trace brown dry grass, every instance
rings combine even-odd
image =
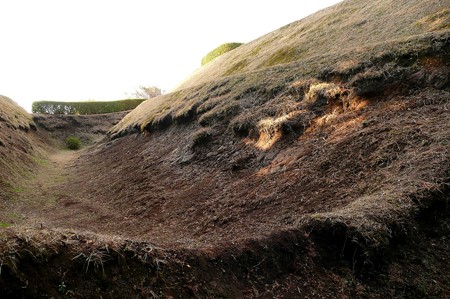
[[[238,131],[244,128],[248,130],[256,126],[259,121],[268,117],[279,117],[289,113],[298,108],[298,104],[309,90],[312,84],[336,84],[338,89],[343,87],[362,96],[375,92],[386,82],[399,79],[415,72],[427,64],[427,57],[436,57],[441,65],[446,62],[449,30],[438,33],[432,33],[391,42],[325,55],[305,58],[301,61],[222,79],[171,93],[145,102],[129,114],[109,132],[114,136],[120,136],[132,131],[149,131],[175,123],[197,120],[203,126],[213,126],[219,123],[232,123]]]
[[[34,148],[35,142],[39,143],[39,139],[35,139],[31,137],[32,131],[37,129],[29,114],[10,99],[0,95],[0,190],[0,217],[4,218],[5,214],[6,206],[9,203],[4,201],[13,197],[20,189],[17,182],[23,177],[29,175],[35,164],[34,160],[42,158],[44,153],[38,147]],[[0,219],[0,221],[6,221],[10,219]]]
[[[157,101],[143,105],[131,113],[111,131],[113,137],[125,135],[132,128],[158,134],[162,122],[166,128],[178,122],[181,114],[186,121],[227,134],[232,134],[247,145],[268,153],[299,134],[305,147],[314,138],[325,138],[331,131],[337,140],[347,140],[342,147],[347,148],[352,130],[370,125],[374,118],[364,112],[372,109],[402,111],[408,104],[400,97],[414,94],[415,101],[421,102],[420,97],[434,97],[439,104],[447,108],[449,61],[448,5],[442,1],[423,2],[375,1],[370,3],[359,1],[345,1],[340,4],[282,28],[241,47],[199,70],[179,86],[176,92],[160,97]],[[442,145],[427,152],[437,160],[426,162],[436,168],[416,165],[417,178],[409,174],[401,175],[401,170],[388,168],[384,172],[374,173],[369,168],[387,167],[397,159],[396,149],[401,152],[406,141],[399,142],[386,135],[385,148],[368,161],[359,156],[354,162],[357,170],[360,166],[368,171],[364,180],[354,177],[357,190],[348,191],[346,203],[327,210],[302,216],[296,222],[313,230],[323,227],[345,227],[348,234],[355,236],[354,242],[364,244],[368,254],[373,246],[376,251],[387,246],[392,238],[392,227],[408,223],[414,218],[417,208],[410,198],[411,194],[441,190],[447,183],[442,171],[432,184],[425,177],[441,166],[448,168],[448,158]],[[312,160],[299,168],[309,173],[308,183],[319,186],[334,181],[335,177],[324,180],[306,169],[317,169],[318,165],[330,165],[325,161]],[[232,169],[251,168],[255,165],[249,154],[232,161]],[[286,165],[276,164],[270,168],[258,170],[262,176],[285,171]],[[408,153],[408,161],[423,161],[427,159],[416,149]],[[434,138],[448,141],[449,136],[442,129]],[[393,100],[391,108],[376,105],[377,101]],[[367,140],[358,138],[361,143],[353,143],[352,150],[357,151]],[[422,94],[416,93],[419,88],[446,90],[442,93],[429,90]],[[394,125],[395,114],[389,114],[392,119],[386,119],[387,127]],[[357,113],[359,117],[342,123],[344,117]],[[313,151],[326,155],[332,154],[323,152],[315,143]],[[437,120],[436,126],[446,127],[445,119]],[[400,129],[396,134],[403,136],[407,130]],[[344,169],[334,165],[337,174]],[[379,134],[386,130],[380,124]],[[222,142],[217,140],[211,147]]]
[[[347,81],[352,74],[359,73],[359,77],[351,78],[354,85],[371,80],[376,81],[380,77],[389,74],[397,75],[398,63],[415,63],[418,57],[433,47],[434,34],[437,39],[446,40],[448,35],[449,19],[449,1],[408,1],[379,0],[368,3],[361,1],[345,1],[306,18],[283,27],[241,47],[200,69],[179,86],[175,92],[147,101],[135,110],[113,129],[112,133],[124,132],[127,128],[144,129],[147,125],[154,126],[165,125],[183,117],[189,120],[197,114],[203,114],[203,124],[209,124],[214,119],[231,117],[246,108],[260,104],[268,94],[273,96],[297,80],[307,80],[311,78],[323,76],[338,82]],[[385,64],[384,69],[371,68],[371,64],[381,60],[388,60],[394,64]],[[242,103],[242,98],[248,98],[253,97],[253,103]]]
[[[450,12],[448,8],[450,4],[449,0],[441,1],[422,1],[418,0],[410,1],[380,0],[368,2],[363,0],[355,1],[343,1],[343,2],[296,22],[292,23],[240,47],[235,51],[225,55],[195,73],[177,88],[179,90],[220,79],[227,75],[236,75],[284,63],[348,51],[406,38],[428,32],[449,29],[450,23],[449,18]]]
[[[34,126],[30,115],[22,108],[10,99],[4,96],[0,96],[0,121],[1,121],[10,125],[15,129],[29,130],[30,126]]]

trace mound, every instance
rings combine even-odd
[[[14,291],[30,296],[62,296],[87,297],[95,290],[104,297],[199,297],[203,298],[310,297],[443,297],[450,292],[448,281],[449,265],[441,262],[450,258],[448,238],[450,218],[448,209],[450,158],[448,154],[450,118],[448,112],[450,89],[450,38],[448,1],[368,1],[349,0],[241,46],[208,64],[185,82],[175,92],[146,101],[122,119],[110,132],[111,138],[83,151],[79,158],[61,164],[65,170],[63,180],[56,170],[45,169],[56,183],[42,188],[41,197],[51,196],[56,198],[39,209],[40,200],[21,209],[28,218],[23,224],[34,224],[40,229],[10,228],[2,239],[0,293],[9,295]]]
[[[209,64],[200,70],[178,87],[179,90],[194,86],[231,75],[246,73],[281,64],[299,61],[309,70],[313,70],[316,66],[331,65],[328,61],[330,54],[359,50],[368,51],[366,58],[372,53],[371,48],[381,44],[385,45],[384,51],[399,50],[388,46],[387,42],[400,40],[429,32],[433,32],[450,28],[449,7],[448,1],[414,1],[407,3],[401,1],[387,0],[380,0],[368,2],[363,0],[348,0],[296,22],[292,23],[240,47]],[[340,61],[344,63],[357,63],[357,61]]]

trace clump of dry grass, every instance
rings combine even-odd
[[[211,128],[200,128],[200,129],[194,132],[191,138],[192,138],[192,146],[195,147],[200,146],[205,144],[211,140],[214,134],[214,130]]]
[[[46,263],[53,257],[60,255],[68,255],[68,262],[76,262],[80,261],[83,265],[84,272],[88,272],[91,267],[95,270],[104,269],[105,264],[112,262],[117,262],[117,259],[125,258],[125,254],[133,253],[132,256],[137,258],[144,263],[152,263],[159,264],[164,263],[164,256],[159,248],[151,244],[143,242],[127,241],[115,236],[99,235],[86,232],[82,234],[81,233],[62,229],[36,229],[27,227],[15,226],[2,231],[0,235],[0,265],[15,271],[19,269],[22,260],[26,261],[29,257],[36,262],[41,263]]]
[[[99,249],[101,250],[95,249],[90,252],[86,253],[82,252],[75,256],[73,259],[80,259],[84,261],[85,272],[88,272],[91,263],[95,270],[96,270],[101,268],[104,276],[104,263],[106,263],[110,258],[110,256],[108,248],[105,248],[105,250]]]

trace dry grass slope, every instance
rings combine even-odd
[[[353,255],[372,261],[390,247],[394,240],[410,234],[417,215],[440,202],[448,201],[449,169],[450,162],[447,147],[450,141],[448,116],[450,72],[450,1],[382,1],[347,1],[274,31],[223,56],[197,71],[172,93],[144,103],[125,118],[110,132],[113,138],[139,132],[149,133],[153,142],[159,142],[162,132],[173,132],[173,126],[184,124],[194,131],[188,138],[194,139],[205,130],[214,132],[204,150],[194,148],[191,153],[184,148],[185,139],[179,139],[172,153],[182,153],[177,161],[188,164],[200,161],[211,167],[234,171],[247,170],[260,177],[275,176],[290,183],[273,187],[277,195],[261,201],[275,209],[278,198],[292,196],[280,205],[286,209],[284,219],[320,238],[339,239],[353,251]],[[288,205],[294,210],[303,205],[294,194],[317,202],[312,210],[303,209],[295,220],[289,218]],[[220,154],[228,143],[243,147],[237,157]],[[237,215],[223,215],[230,230],[240,231],[232,222],[248,214]],[[275,212],[253,212],[256,208],[246,207],[254,215],[265,215],[264,222],[270,223],[268,214],[283,218]],[[234,202],[240,196],[251,202],[252,196],[238,195],[225,188],[229,192],[225,201]],[[233,186],[238,189],[244,185],[259,186],[247,176],[241,184],[235,182]],[[268,161],[263,159],[273,153],[278,158]],[[230,168],[214,160],[231,162]],[[246,228],[256,236],[261,231]],[[277,226],[275,221],[270,224],[273,228]]]
[[[22,108],[19,106],[9,98],[0,95],[0,121],[11,126],[14,129],[19,129],[28,130],[34,125],[30,115]]]
[[[320,77],[335,75],[335,81],[348,83],[350,75],[366,71],[353,81],[376,80],[376,77],[392,70],[376,70],[374,65],[384,61],[386,69],[394,64],[417,63],[430,49],[436,46],[445,51],[444,47],[438,42],[433,41],[434,37],[445,42],[449,31],[449,1],[399,1],[387,0],[367,2],[351,0],[343,2],[306,18],[288,25],[240,47],[202,68],[180,85],[175,92],[144,102],[113,129],[112,133],[121,135],[127,130],[142,130],[148,125],[163,126],[175,120],[188,119],[198,114],[202,114],[206,121],[219,115],[223,116],[225,109],[234,115],[239,108],[249,108],[240,99],[256,93],[275,94],[287,88],[296,81]],[[253,106],[261,105],[261,99],[255,99]]]
[[[450,2],[446,0],[421,1],[417,0],[409,1],[381,0],[367,2],[363,0],[355,1],[345,1],[299,21],[292,23],[240,47],[231,53],[224,55],[219,59],[201,69],[179,86],[179,90],[222,78],[227,75],[245,73],[280,64],[329,55],[364,48],[369,48],[377,44],[404,39],[429,32],[450,29]]]
[[[0,222],[5,226],[10,225],[14,217],[10,210],[10,205],[15,198],[17,193],[21,191],[20,183],[23,179],[31,177],[31,171],[36,167],[36,163],[44,156],[43,141],[35,135],[36,126],[31,117],[27,112],[10,99],[0,95]]]

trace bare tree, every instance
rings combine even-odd
[[[144,99],[150,99],[158,96],[163,94],[163,92],[160,88],[153,86],[145,87],[147,86],[140,86],[138,90],[133,93],[133,97]]]

